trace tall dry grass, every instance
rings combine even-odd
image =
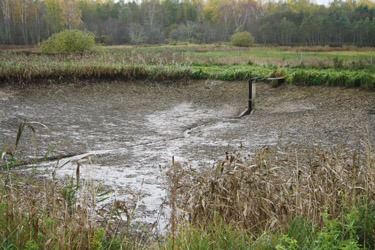
[[[283,152],[277,147],[266,147],[255,154],[247,154],[240,149],[231,153],[227,153],[225,158],[213,167],[201,172],[179,165],[179,182],[178,195],[175,194],[181,218],[186,219],[191,223],[201,225],[209,224],[218,216],[223,219],[224,223],[231,224],[257,232],[287,228],[291,218],[295,216],[300,216],[317,225],[321,225],[323,220],[322,213],[328,213],[334,218],[338,218],[344,214],[343,210],[362,205],[375,203],[375,148],[367,141],[360,150],[350,150],[345,148],[333,149],[315,148],[301,152],[295,151]]]
[[[99,183],[81,179],[80,170],[84,164],[92,164],[90,156],[75,160],[69,160],[62,164],[58,161],[50,174],[50,178],[34,176],[32,171],[20,173],[14,168],[20,161],[17,157],[17,146],[22,137],[23,131],[27,128],[35,132],[31,122],[25,121],[20,124],[16,138],[16,144],[9,146],[5,145],[0,151],[0,248],[6,249],[139,249],[151,239],[147,233],[143,232],[142,228],[134,229],[133,221],[141,192],[131,193],[129,199],[122,201],[114,199],[109,203],[102,203],[109,198],[111,191],[104,187]],[[76,165],[71,177],[64,181],[56,177],[58,172],[69,164]]]

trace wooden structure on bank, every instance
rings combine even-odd
[[[241,113],[240,118],[246,115],[250,115],[254,109],[255,100],[256,92],[256,82],[260,82],[269,81],[267,82],[273,81],[277,81],[276,86],[279,86],[285,82],[285,78],[268,78],[254,77],[249,80],[249,92],[248,105],[248,109]]]

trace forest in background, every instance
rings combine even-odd
[[[107,45],[122,44],[153,44],[183,42],[196,43],[210,43],[227,42],[234,33],[241,31],[249,31],[254,37],[256,43],[278,45],[306,45],[311,46],[320,45],[341,46],[345,44],[360,46],[375,46],[375,2],[370,0],[334,0],[327,6],[316,4],[306,0],[290,0],[277,2],[256,0],[144,0],[131,2],[107,0],[0,0],[0,44],[36,45],[46,39],[51,35],[66,29],[71,29],[75,28],[87,30],[95,34],[97,42]]]

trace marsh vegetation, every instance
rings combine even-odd
[[[2,86],[1,140],[6,144],[2,151],[15,154],[2,154],[2,208],[1,212],[3,247],[42,248],[138,249],[143,248],[166,249],[202,248],[309,249],[351,245],[352,249],[363,248],[371,249],[374,244],[373,231],[373,208],[374,130],[375,121],[371,111],[375,101],[373,93],[366,90],[316,86],[305,87],[289,85],[273,88],[265,84],[258,84],[257,111],[250,117],[235,119],[246,105],[247,82],[210,80],[153,82],[149,81],[124,82],[119,80],[102,81],[87,81],[44,83],[29,83],[22,88],[8,84]],[[25,120],[22,135],[16,144],[18,125]],[[28,158],[25,165],[18,165]]]
[[[327,6],[305,1],[281,1],[277,3],[249,0],[227,1],[174,0],[129,2],[108,0],[0,0],[0,249],[174,249],[375,249],[375,83],[374,48],[375,34],[374,1],[334,1]],[[247,107],[248,80],[253,77],[285,77],[284,85],[258,83],[255,111],[239,120],[238,115]]]
[[[346,48],[350,50],[334,49],[328,47],[314,48],[304,47],[298,48],[251,48],[241,49],[234,47],[209,45],[205,46],[187,46],[125,47],[106,47],[97,52],[51,54],[41,53],[37,51],[2,51],[0,65],[0,82],[25,83],[30,83],[38,81],[85,80],[169,80],[191,79],[236,80],[246,80],[252,77],[284,76],[289,84],[304,85],[317,85],[355,87],[374,89],[375,83],[374,75],[373,54],[373,49]]]

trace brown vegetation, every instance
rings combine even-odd
[[[227,153],[225,158],[213,167],[200,173],[186,167],[177,166],[180,185],[178,203],[182,211],[183,219],[186,215],[192,224],[204,225],[219,216],[227,223],[232,223],[243,228],[250,229],[254,232],[261,232],[265,230],[285,228],[293,216],[301,216],[314,223],[321,224],[323,219],[321,213],[326,212],[336,218],[342,215],[343,210],[366,204],[371,204],[375,202],[375,148],[367,141],[361,150],[352,150],[344,148],[334,149],[314,148],[303,152],[291,150],[284,151],[277,147],[264,147],[255,154],[245,154],[241,148],[232,153]],[[176,163],[172,168],[175,173]]]

